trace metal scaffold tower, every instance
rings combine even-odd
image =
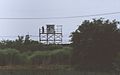
[[[39,40],[41,43],[50,44],[62,44],[62,25],[55,25],[50,24],[46,25],[46,27],[42,26],[43,27],[39,28]]]

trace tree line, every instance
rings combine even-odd
[[[24,36],[26,37],[20,36],[18,36],[18,39],[14,40],[4,40],[0,42],[0,64],[1,66],[8,65],[69,65],[78,70],[94,70],[103,71],[120,70],[120,30],[118,26],[119,24],[119,22],[115,20],[112,20],[100,18],[100,19],[87,20],[83,21],[81,25],[70,35],[72,44],[66,46],[58,45],[48,45],[41,43],[40,43],[37,41],[31,40],[29,35]]]
[[[115,70],[115,67],[119,68],[120,59],[118,55],[118,54],[120,51],[120,29],[118,28],[119,22],[115,20],[110,21],[109,19],[106,20],[102,18],[98,19],[88,20],[83,21],[83,23],[73,32],[71,36],[72,38],[72,43],[73,47],[74,47],[72,64],[75,65],[77,65],[77,68],[82,69],[90,69],[97,70],[95,69],[102,70]],[[118,66],[115,66],[116,65]]]
[[[27,66],[35,65],[33,66],[39,65],[37,66],[44,65],[52,65],[57,64],[59,65],[64,64],[64,65],[69,63],[70,65],[70,60],[72,48],[70,47],[65,47],[62,45],[57,45],[53,44],[55,45],[50,44],[48,45],[41,43],[40,43],[37,41],[32,40],[29,35],[24,36],[26,37],[22,36],[17,36],[19,37],[15,40],[2,40],[0,43],[0,66],[13,65],[13,66],[18,65],[29,65]]]

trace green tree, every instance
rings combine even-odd
[[[86,20],[80,25],[76,31],[72,33],[71,38],[72,36],[72,44],[74,48],[73,54],[73,58],[72,63],[75,64],[76,64],[86,69],[103,69],[101,70],[105,69],[107,70],[112,68],[112,66],[113,60],[116,55],[116,54],[120,49],[120,35],[119,28],[116,26],[120,23],[119,22],[115,20],[111,21],[109,20],[105,20],[102,18],[98,19],[93,19],[92,21]]]

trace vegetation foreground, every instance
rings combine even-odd
[[[4,71],[0,71],[0,74],[3,75],[120,75],[120,73],[118,72],[91,72],[87,71],[89,72],[81,71],[62,71],[64,70],[60,71],[45,71],[31,70],[8,70]]]
[[[84,72],[82,71],[95,72],[108,72],[112,73],[115,71],[118,73],[120,70],[120,29],[118,28],[119,22],[115,20],[111,21],[109,20],[105,20],[102,18],[98,19],[94,19],[90,21],[89,20],[85,20],[71,35],[71,41],[72,43],[68,45],[56,45],[50,44],[48,45],[40,43],[37,41],[31,40],[29,35],[23,36],[18,36],[18,39],[14,40],[4,40],[0,42],[0,70],[25,70],[32,70],[30,69],[37,71],[39,70],[40,72],[45,71],[79,71]],[[74,73],[70,72],[71,74],[72,75]]]

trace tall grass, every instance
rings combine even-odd
[[[89,72],[81,71],[46,71],[32,70],[2,70],[1,72],[0,70],[0,75],[120,75],[120,73],[118,72],[91,72],[87,71]]]

